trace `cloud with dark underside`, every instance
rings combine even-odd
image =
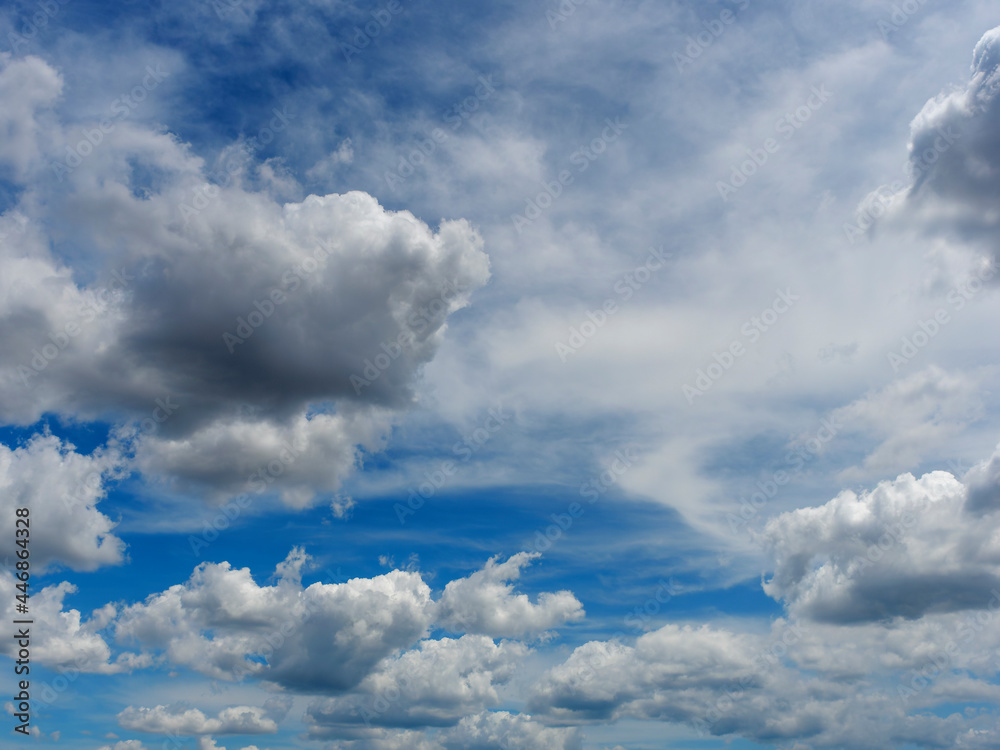
[[[768,595],[784,602],[792,614],[819,622],[849,624],[905,618],[914,619],[930,614],[983,609],[1000,596],[1000,505],[996,503],[998,452],[968,472],[963,481],[941,470],[917,478],[907,473],[860,494],[846,490],[822,506],[796,509],[770,519],[758,538],[774,558],[774,574],[763,586]]]
[[[281,459],[266,484],[292,506],[309,505],[318,494],[334,492],[357,464],[359,448],[378,449],[396,415],[412,406],[418,371],[435,356],[449,319],[489,277],[489,262],[477,231],[464,220],[442,220],[436,231],[406,211],[387,211],[370,195],[357,191],[281,203],[267,192],[251,191],[240,178],[209,185],[202,160],[171,135],[126,122],[72,172],[54,179],[46,172],[46,152],[65,137],[51,110],[63,90],[60,74],[40,59],[0,60],[0,87],[21,103],[1,116],[15,138],[0,150],[0,159],[17,180],[36,180],[35,190],[47,199],[5,213],[0,228],[0,278],[19,279],[0,299],[0,416],[8,423],[31,424],[45,414],[131,425],[136,469],[177,489],[218,499],[247,490],[248,478],[262,465]],[[72,233],[56,243],[48,229],[53,223]],[[149,173],[157,175],[151,187],[139,183]],[[193,190],[205,199],[192,203]]]
[[[923,225],[930,231],[960,238],[987,248],[997,259],[996,241],[1000,235],[1000,78],[1000,26],[985,33],[974,49],[970,79],[964,87],[943,93],[927,102],[911,124],[910,162],[915,178],[902,209],[902,215]]]

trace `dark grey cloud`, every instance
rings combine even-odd
[[[981,243],[997,257],[995,241],[1000,230],[1000,216],[995,208],[1000,195],[1000,26],[985,33],[974,49],[970,80],[963,88],[942,94],[928,102],[914,120],[911,127],[910,164],[914,174],[914,184],[907,197],[907,206],[928,229]]]
[[[966,474],[963,480],[967,487],[967,494],[965,504],[965,511],[969,514],[975,516],[987,515],[1000,509],[1000,447],[990,458],[974,467]]]
[[[203,162],[169,134],[124,121],[59,180],[41,180],[46,198],[6,213],[0,231],[0,273],[19,282],[0,304],[0,419],[28,425],[45,413],[139,425],[137,467],[184,490],[224,496],[247,488],[248,476],[294,444],[298,455],[269,480],[291,505],[306,505],[316,493],[333,492],[356,463],[357,447],[377,448],[395,414],[410,407],[419,370],[432,359],[443,338],[446,321],[489,277],[489,262],[477,231],[464,220],[442,220],[436,231],[406,211],[387,211],[371,195],[356,191],[282,203],[269,193],[249,189],[257,174],[274,174],[274,164],[256,167],[245,159],[208,182]],[[72,141],[80,131],[54,124],[46,113],[62,86],[58,73],[36,57],[0,64],[0,86],[25,93],[20,105],[3,115],[25,144],[0,156],[24,175],[39,177],[47,166],[38,143]]]

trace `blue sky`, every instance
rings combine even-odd
[[[29,0],[0,8],[0,558],[0,607],[15,620],[15,509],[31,510],[31,721],[16,719],[15,643],[0,643],[4,741],[82,750],[535,750],[990,748],[1000,745],[1000,458],[997,389],[1000,19],[987,1],[667,2],[580,0],[487,3],[221,0],[146,4]]]

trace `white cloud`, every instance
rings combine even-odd
[[[108,481],[121,476],[124,462],[115,449],[98,450],[90,455],[77,454],[73,446],[50,435],[37,435],[15,450],[0,444],[0,553],[13,567],[19,547],[15,546],[15,508],[30,508],[30,563],[37,572],[59,562],[76,570],[93,570],[103,565],[115,565],[124,562],[125,544],[112,532],[116,524],[95,507],[107,492]]]
[[[342,738],[367,733],[360,727],[359,720],[367,727],[405,727],[453,725],[463,717],[497,705],[500,700],[496,687],[507,682],[528,651],[520,644],[508,642],[495,644],[492,639],[478,635],[466,635],[458,639],[424,640],[418,647],[382,664],[348,695],[311,704],[306,712],[310,736],[317,738]]]
[[[277,491],[285,504],[295,509],[313,504],[318,490],[332,492],[339,488],[343,477],[357,463],[360,445],[375,449],[380,446],[391,422],[388,412],[348,410],[341,414],[297,414],[284,422],[249,418],[238,415],[224,416],[188,435],[171,438],[152,437],[142,441],[136,452],[136,466],[151,478],[164,477],[177,486],[199,486],[211,497],[218,499],[237,494],[242,490],[253,492]]]
[[[670,625],[638,639],[634,647],[614,642],[590,642],[576,649],[568,659],[543,675],[531,697],[532,710],[546,721],[571,724],[619,722],[628,718],[686,725],[715,736],[740,736],[763,744],[802,741],[815,748],[848,747],[869,750],[910,742],[922,747],[960,747],[958,738],[971,729],[985,737],[997,737],[993,714],[937,717],[920,710],[954,700],[992,700],[998,690],[990,682],[997,665],[983,655],[997,638],[986,626],[975,639],[965,638],[955,614],[888,627],[867,624],[854,628],[776,620],[769,635],[747,634],[707,627],[695,629]],[[955,671],[973,668],[980,679],[954,677]]]
[[[438,722],[445,716],[458,720],[448,696],[477,710],[498,700],[493,686],[506,682],[525,648],[517,643],[494,644],[490,638],[478,636],[422,642],[418,650],[384,661],[416,645],[436,621],[439,606],[418,572],[396,570],[371,578],[355,578],[339,584],[315,583],[303,589],[300,577],[310,558],[297,547],[277,567],[275,585],[258,586],[248,569],[233,569],[229,563],[204,563],[195,568],[189,580],[126,607],[109,603],[85,620],[77,610],[65,609],[64,598],[77,590],[68,581],[32,593],[32,614],[42,624],[33,640],[33,656],[46,665],[89,672],[115,673],[147,667],[164,660],[216,679],[238,681],[246,677],[262,678],[299,692],[337,695],[357,689],[347,703],[330,702],[331,710],[371,698],[405,672],[412,680],[411,701],[394,709],[401,716],[421,716]],[[0,588],[8,615],[13,618],[17,580],[8,573],[1,573]],[[115,656],[102,633],[107,628],[119,646],[140,648],[139,653],[125,650]],[[447,685],[436,681],[438,672],[453,675]],[[4,652],[14,653],[14,641],[0,646]],[[546,615],[545,628],[559,624]]]
[[[343,164],[351,164],[354,159],[354,152],[350,138],[343,140],[336,150],[331,152],[306,171],[305,175],[308,179],[316,181],[328,180],[335,176],[339,166]]]
[[[547,714],[568,723],[598,719],[611,720],[622,715],[623,707],[636,702],[637,711],[655,713],[654,708],[643,708],[646,697],[655,696],[654,701],[677,720],[696,718],[708,692],[737,686],[741,679],[753,677],[753,653],[762,649],[760,640],[705,626],[695,628],[688,626],[668,625],[638,638],[634,647],[611,641],[607,642],[593,641],[577,648],[564,663],[551,669],[535,687],[530,703],[534,712]]]
[[[59,73],[37,56],[29,56],[18,59],[12,58],[9,52],[0,53],[0,101],[4,102],[0,110],[0,128],[4,133],[3,141],[0,145],[0,163],[13,169],[15,177],[22,178],[33,168],[37,168],[46,134],[40,111],[50,108],[62,93],[63,81]]]
[[[219,745],[217,743],[213,738],[206,736],[201,736],[197,738],[196,743],[197,750],[227,750],[227,748]],[[255,745],[248,745],[240,750],[261,750]]]
[[[277,733],[278,726],[274,721],[266,717],[264,709],[250,706],[236,706],[224,708],[214,717],[208,717],[198,709],[158,705],[152,708],[129,706],[117,715],[119,725],[126,729],[161,734],[205,735],[212,734],[226,735],[261,734]]]
[[[463,718],[455,728],[445,733],[441,741],[447,750],[503,750],[514,747],[524,750],[580,750],[582,738],[576,729],[551,728],[534,721],[527,715],[499,711],[482,713]]]
[[[77,609],[64,609],[64,597],[77,592],[77,587],[67,582],[57,584],[39,589],[29,588],[31,617],[35,623],[31,632],[31,658],[54,669],[75,669],[80,671],[114,674],[148,666],[153,662],[149,657],[126,653],[119,656],[111,663],[111,650],[100,633],[116,616],[116,608],[111,603],[95,611],[85,620]],[[8,621],[19,618],[15,611],[18,580],[10,573],[0,570],[0,590],[5,616]],[[0,646],[0,653],[12,656],[19,650],[15,640],[8,638]]]
[[[103,746],[97,750],[147,750],[140,740],[125,740],[116,742],[112,746],[111,744]]]
[[[845,434],[862,435],[882,441],[864,458],[861,466],[843,470],[838,478],[845,482],[888,473],[894,474],[918,464],[930,455],[938,455],[947,448],[948,440],[959,434],[972,422],[982,417],[984,410],[981,393],[983,374],[955,372],[949,373],[936,366],[930,367],[893,381],[880,390],[869,393],[846,406],[833,411],[830,418]]]
[[[247,569],[232,569],[228,563],[200,565],[186,582],[124,609],[115,626],[116,639],[164,650],[169,661],[220,679],[238,679],[248,675],[259,675],[296,689],[317,692],[340,691],[355,686],[385,657],[416,642],[427,630],[433,616],[429,589],[418,574],[395,571],[370,579],[356,578],[341,584],[314,584],[303,590],[296,577],[280,580],[273,586],[257,586]]]
[[[368,737],[356,740],[334,741],[328,746],[333,750],[444,750],[443,746],[436,740],[428,737],[425,732],[412,730],[376,730],[369,733]]]
[[[367,737],[354,740],[336,741],[329,746],[334,750],[508,750],[513,747],[522,750],[581,750],[582,738],[578,730],[571,728],[552,728],[533,720],[531,716],[503,711],[479,713],[462,718],[456,726],[432,736],[426,733],[410,730],[375,730]]]
[[[823,506],[795,510],[771,519],[759,537],[774,558],[774,575],[763,587],[774,598],[784,600],[792,613],[821,621],[847,623],[897,618],[916,618],[929,613],[986,608],[992,598],[1000,608],[1000,596],[992,593],[1000,587],[1000,514],[994,509],[976,518],[965,512],[967,488],[948,472],[936,471],[916,479],[910,473],[879,484],[874,490],[860,494],[845,490]]]
[[[515,594],[513,585],[507,582],[518,580],[522,570],[541,554],[522,552],[512,556],[505,562],[497,564],[498,556],[491,558],[483,569],[465,578],[448,583],[441,597],[439,620],[442,625],[457,632],[481,633],[496,637],[513,637],[541,631],[566,623],[582,619],[584,615],[581,603],[568,591],[541,594],[536,605],[524,594]]]

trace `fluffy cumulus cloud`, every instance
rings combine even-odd
[[[124,562],[125,545],[113,532],[115,523],[96,507],[106,493],[108,482],[121,477],[125,462],[117,449],[100,449],[87,456],[77,453],[73,446],[51,435],[38,435],[15,449],[0,444],[0,509],[0,554],[13,565],[18,551],[25,547],[15,545],[15,509],[30,508],[31,528],[20,535],[30,537],[30,563],[37,572],[56,563],[78,570],[93,570],[103,565],[115,565]]]
[[[997,641],[986,622],[970,639],[953,614],[890,631],[878,624],[855,628],[777,620],[768,635],[670,625],[640,638],[634,646],[602,641],[589,642],[544,675],[531,696],[532,709],[548,723],[602,723],[629,718],[687,725],[702,735],[741,736],[766,745],[869,750],[912,744],[922,748],[963,747],[963,741],[991,742],[1000,737],[992,712],[931,716],[922,709],[951,701],[995,701],[998,689],[991,682],[998,666],[983,653]]]
[[[706,626],[699,627],[668,625],[658,630],[642,635],[632,647],[616,641],[594,641],[577,648],[564,663],[550,670],[535,687],[531,700],[532,710],[566,722],[611,720],[630,715],[653,715],[674,721],[693,720],[703,713],[714,691],[757,683],[754,655],[763,651],[759,640]]]
[[[68,581],[36,590],[29,584],[28,591],[31,617],[34,621],[31,642],[31,659],[54,669],[112,674],[152,665],[152,658],[124,652],[112,660],[112,652],[101,632],[111,624],[118,611],[111,603],[91,613],[90,618],[84,618],[78,610],[65,607],[65,598],[77,592],[77,587]],[[15,613],[16,596],[24,591],[16,588],[19,582],[10,572],[2,571],[0,575],[0,594],[4,603],[4,616],[8,621],[24,617]],[[9,638],[0,645],[0,652],[10,656],[17,654],[19,648],[17,642]]]
[[[526,645],[471,632],[459,638],[422,640],[441,612],[451,619],[455,611],[434,601],[419,574],[397,570],[369,579],[352,579],[345,583],[301,585],[301,575],[310,558],[298,547],[277,567],[273,586],[258,586],[247,569],[234,569],[227,563],[198,565],[189,580],[120,610],[109,604],[84,621],[76,610],[64,610],[63,599],[75,590],[68,582],[39,591],[32,599],[34,615],[43,635],[34,645],[33,657],[59,669],[112,673],[148,667],[162,661],[226,681],[254,677],[299,692],[334,695],[309,704],[305,714],[310,737],[345,743],[344,747],[394,748],[400,742],[429,747],[580,747],[574,731],[547,728],[515,713],[482,713],[502,703],[499,689],[509,682],[530,653]],[[236,706],[210,713],[190,705],[127,706],[117,717],[123,729],[155,733],[199,736],[207,744],[213,735],[274,733],[292,704],[286,699],[272,699],[262,707]],[[488,580],[509,581],[535,556],[522,553],[499,565],[494,557],[484,569]],[[537,616],[523,632],[552,627],[564,620],[548,612]],[[0,581],[0,594],[12,602],[15,580],[6,573]],[[114,655],[103,632],[113,632],[117,645],[139,649]],[[579,603],[572,596],[563,616],[579,617]],[[505,584],[502,596],[517,603],[523,596]],[[427,727],[447,728],[431,738],[417,731]],[[452,605],[463,597],[450,588]],[[465,587],[472,577],[458,581]]]
[[[310,736],[339,738],[372,735],[372,728],[392,727],[447,726],[456,724],[461,718],[500,703],[497,687],[508,681],[527,652],[525,647],[516,643],[504,642],[497,644],[490,638],[478,635],[466,635],[460,638],[422,641],[417,648],[385,662],[347,696],[332,698],[311,705],[306,712]],[[358,724],[359,718],[364,722],[364,729]]]
[[[523,645],[476,634],[420,642],[435,623],[440,608],[419,573],[396,570],[371,578],[356,578],[338,584],[316,583],[304,588],[300,577],[310,558],[296,547],[277,568],[274,586],[258,586],[248,569],[235,569],[227,563],[198,565],[189,580],[128,606],[108,604],[85,617],[64,602],[77,588],[67,581],[31,592],[31,612],[39,627],[32,641],[32,658],[49,667],[110,674],[150,667],[160,662],[186,667],[215,679],[238,681],[247,677],[262,678],[297,692],[343,695],[309,709],[318,727],[364,711],[373,712],[373,725],[452,724],[463,715],[498,703],[497,686],[506,683],[527,652]],[[13,620],[17,580],[10,572],[2,572],[0,583],[6,614]],[[383,706],[382,698],[404,683],[407,687],[401,698]],[[11,640],[0,647],[8,656],[16,653],[16,644]]]
[[[466,717],[452,730],[445,734],[442,743],[446,750],[502,750],[513,747],[529,750],[579,750],[582,746],[579,730],[547,727],[527,715],[498,711]]]
[[[923,616],[928,613],[987,608],[992,599],[1000,607],[1000,513],[982,499],[992,497],[991,469],[997,456],[970,471],[972,484],[969,488],[948,472],[936,471],[917,478],[908,473],[860,494],[846,490],[824,505],[784,513],[770,520],[759,538],[774,557],[774,575],[763,587],[771,597],[784,600],[793,613],[819,621],[848,623]]]
[[[197,738],[196,746],[197,750],[227,750],[227,748],[218,744],[213,738],[206,736],[201,736]],[[240,750],[260,750],[257,745],[249,745],[242,748]]]
[[[582,619],[584,612],[581,604],[570,591],[540,594],[537,604],[531,602],[527,595],[515,593],[511,582],[519,579],[522,569],[541,556],[540,553],[521,552],[498,564],[497,557],[491,558],[482,569],[465,578],[448,583],[441,597],[439,619],[442,625],[456,632],[482,633],[494,637],[513,637],[541,631],[569,622]]]
[[[823,674],[831,680],[844,683],[872,682],[880,675],[886,676],[885,692],[901,700],[898,708],[919,708],[932,706],[937,702],[960,702],[967,693],[988,697],[996,692],[995,676],[1000,670],[998,651],[1000,632],[996,627],[1000,613],[998,602],[981,610],[927,615],[918,619],[897,621],[888,626],[885,622],[859,623],[845,627],[838,623],[798,621],[796,625],[798,636],[788,650],[789,657],[800,669]]]
[[[633,719],[682,724],[716,736],[739,735],[762,743],[805,743],[812,748],[854,747],[866,750],[909,743],[921,747],[986,748],[1000,738],[992,712],[927,714],[927,709],[956,702],[993,703],[1000,697],[994,680],[999,671],[996,619],[1000,614],[1000,519],[992,505],[999,450],[960,479],[940,470],[918,478],[906,474],[859,495],[847,490],[822,506],[781,514],[767,524],[759,539],[774,556],[774,577],[763,585],[767,593],[786,602],[791,619],[776,621],[768,634],[717,627],[670,624],[639,637],[633,644],[619,641],[591,641],[575,649],[566,661],[548,670],[532,689],[527,707],[548,726],[598,724]],[[499,714],[479,714],[434,737],[445,748],[465,728],[496,721]],[[376,747],[390,735],[356,739],[343,747]]]
[[[276,722],[265,716],[265,710],[259,707],[237,706],[224,708],[214,717],[208,717],[198,709],[158,705],[152,708],[130,706],[118,714],[118,722],[124,729],[160,734],[203,735],[215,734],[222,735],[270,734],[278,731]]]
[[[123,609],[113,621],[115,639],[124,647],[139,647],[147,660],[161,654],[171,664],[185,666],[216,679],[239,680],[252,675],[300,692],[338,695],[353,689],[352,695],[315,705],[310,711],[319,723],[337,723],[346,715],[362,709],[405,678],[409,683],[408,692],[390,710],[381,710],[376,724],[403,725],[414,723],[414,715],[431,724],[458,720],[457,707],[467,704],[476,709],[498,701],[494,687],[510,678],[514,664],[525,652],[521,644],[509,643],[494,644],[491,637],[471,635],[462,638],[426,641],[394,660],[389,658],[416,645],[436,622],[442,609],[419,573],[397,570],[371,578],[355,578],[343,583],[315,583],[303,589],[300,578],[309,557],[296,547],[276,570],[277,582],[271,586],[258,586],[248,569],[234,569],[227,563],[198,565],[189,580]],[[564,621],[546,612],[543,627],[552,627]],[[576,605],[568,610],[575,618],[580,603],[570,596]],[[524,596],[508,590],[507,595],[515,601]],[[441,684],[441,674],[451,675],[453,679]],[[542,601],[558,595],[542,594]]]
[[[339,741],[334,741],[329,745],[333,750],[443,750],[442,745],[434,739],[428,737],[425,732],[413,730],[376,730],[369,733],[370,736],[363,739]]]
[[[142,441],[135,453],[135,466],[148,476],[164,478],[174,486],[194,488],[217,500],[239,494],[275,491],[288,507],[301,508],[313,504],[319,487],[331,493],[338,489],[345,474],[356,464],[360,446],[379,447],[392,421],[385,410],[367,411],[349,409],[341,413],[296,414],[284,423],[261,418],[248,408],[219,418],[192,434],[170,438],[154,436]]]
[[[1000,118],[1000,26],[985,33],[974,49],[970,81],[965,85],[929,100],[911,124],[910,162],[915,176],[913,189],[907,195],[907,207],[916,213],[931,229],[982,243],[996,255],[995,246],[1000,220],[996,207],[1000,192],[1000,137],[995,126]]]
[[[465,716],[455,727],[433,734],[409,730],[375,730],[366,738],[333,742],[330,746],[334,750],[508,750],[512,748],[527,750],[581,750],[583,737],[577,729],[550,727],[525,714],[516,714],[505,711],[494,711]]]
[[[16,507],[31,507],[31,654],[46,740],[57,719],[72,747],[129,750],[178,743],[201,750],[261,750],[309,745],[330,750],[565,750],[752,743],[789,750],[983,750],[1000,747],[1000,448],[968,470],[939,471],[950,457],[971,465],[996,445],[995,325],[1000,234],[1000,28],[990,3],[755,2],[597,3],[451,3],[443,14],[414,4],[217,0],[108,12],[93,0],[0,9],[0,132],[0,454],[0,616],[16,618]],[[198,560],[174,530],[201,524],[205,507],[255,492],[254,513],[294,513],[269,525],[243,516]],[[593,501],[540,565],[537,552],[491,557],[584,495]],[[391,507],[423,469],[454,481],[402,526]],[[767,501],[742,508],[749,534],[717,534],[719,519],[755,484]],[[490,437],[473,416],[500,401],[519,427]],[[317,582],[307,550],[355,575]],[[641,612],[644,625],[610,638],[608,623]],[[38,11],[48,19],[29,40],[9,36]],[[326,513],[365,498],[348,529]],[[138,105],[107,127],[100,120],[126,100]],[[910,174],[871,194],[905,162]],[[461,465],[458,474],[433,469],[442,457]],[[695,381],[704,395],[689,405],[684,386]],[[5,637],[0,655],[15,658],[20,645]]]
[[[184,665],[215,678],[237,680],[249,675],[261,675],[292,688],[316,692],[337,691],[354,687],[383,658],[420,640],[432,621],[430,590],[418,574],[396,571],[370,579],[354,579],[342,584],[314,584],[304,590],[296,580],[281,579],[275,586],[257,586],[247,569],[233,569],[228,563],[199,565],[188,581],[126,608],[114,625],[117,640],[163,651],[173,664]]]
[[[263,189],[254,191],[239,173],[224,171],[210,184],[202,161],[170,135],[124,122],[115,135],[50,185],[50,199],[61,220],[73,223],[73,262],[41,227],[49,220],[31,205],[4,215],[13,229],[0,238],[0,277],[19,282],[0,298],[0,314],[6,337],[0,368],[1,417],[8,422],[30,423],[46,412],[127,422],[139,429],[138,466],[185,487],[232,494],[245,487],[249,475],[275,460],[277,467],[266,476],[291,504],[301,505],[318,492],[333,491],[356,463],[356,446],[376,447],[387,428],[386,413],[411,405],[416,371],[434,356],[448,319],[490,275],[479,234],[464,220],[442,220],[436,232],[406,211],[386,211],[371,195],[355,191],[281,204]],[[56,71],[32,57],[29,62],[8,63],[2,74],[24,86],[43,74],[58,82]],[[18,134],[32,131],[36,96],[7,117],[19,117]],[[63,132],[51,124],[53,141]]]

